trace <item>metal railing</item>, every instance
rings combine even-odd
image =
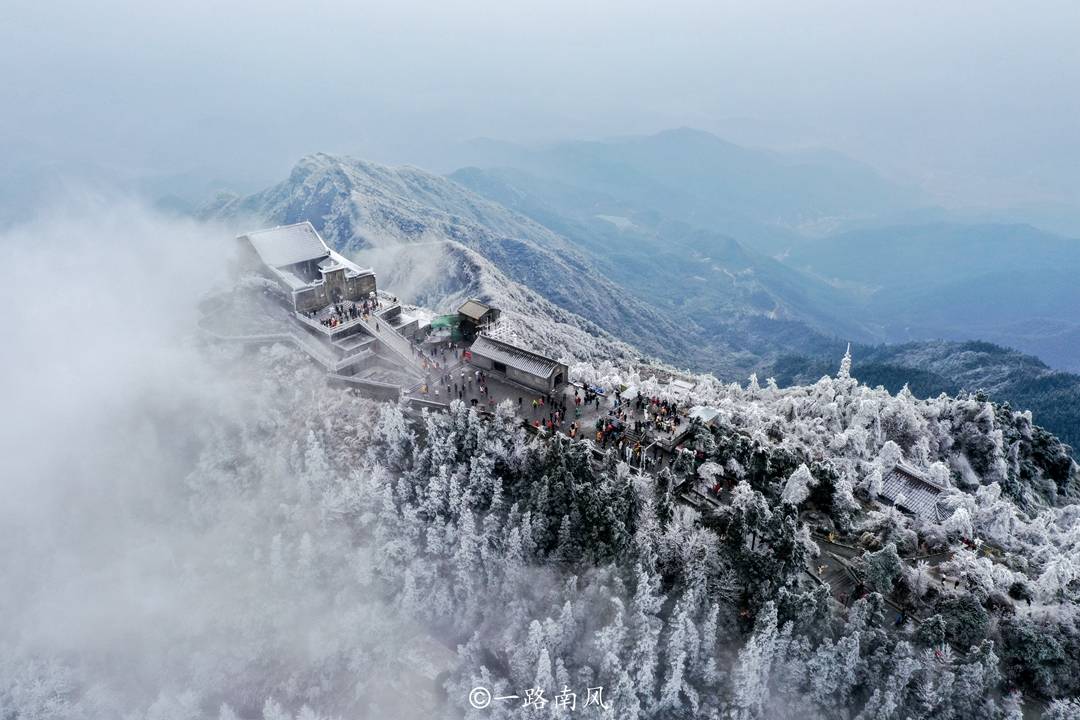
[[[407,367],[418,373],[422,372],[414,354],[414,349],[412,343],[398,332],[388,323],[384,320],[370,316],[366,320],[360,318],[372,332],[373,336],[380,341],[383,345],[396,354],[402,359]]]
[[[328,336],[333,334],[342,329],[354,326],[362,321],[362,316],[341,322],[337,325],[332,327],[324,325],[320,322],[311,318],[300,312],[295,312],[296,317],[309,326]]]

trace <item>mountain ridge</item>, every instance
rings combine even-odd
[[[283,224],[309,219],[332,246],[345,253],[424,242],[451,240],[472,250],[516,282],[525,285],[561,308],[588,319],[608,332],[622,327],[636,347],[663,358],[677,356],[651,334],[631,332],[644,327],[666,331],[677,351],[682,350],[681,335],[674,324],[593,271],[575,249],[551,231],[495,205],[447,179],[414,168],[394,169],[363,161],[318,154],[303,157],[284,182],[250,196],[217,199],[202,211],[202,216],[241,222]]]
[[[335,248],[353,255],[385,252],[391,260],[376,263],[382,275],[393,283],[427,272],[427,287],[406,288],[405,301],[418,300],[452,311],[448,301],[475,292],[518,313],[522,337],[527,337],[530,318],[556,318],[560,328],[576,327],[573,343],[594,343],[599,350],[628,358],[639,352],[677,366],[712,372],[725,380],[742,379],[751,372],[804,379],[827,358],[830,365],[842,351],[844,341],[819,332],[796,318],[771,317],[767,308],[740,308],[741,317],[689,312],[680,323],[673,310],[648,305],[590,266],[590,253],[574,246],[567,236],[452,181],[414,168],[399,169],[317,153],[300,161],[285,181],[253,195],[220,197],[206,206],[202,215],[252,226],[310,220]],[[923,344],[924,354],[909,350],[875,360],[892,374],[919,375],[929,395],[960,388],[991,389],[996,397],[1036,411],[1036,419],[1074,445],[1080,440],[1080,425],[1061,400],[1080,395],[1080,377],[1048,369],[1025,372],[1014,382],[985,387],[984,378],[963,374],[961,361],[971,351],[961,343]],[[1016,357],[986,353],[987,373],[1006,370]],[[547,343],[558,350],[558,331],[533,319]],[[393,254],[408,251],[408,271],[395,274]],[[449,258],[463,274],[452,277],[438,259]],[[732,286],[754,278],[729,271]],[[733,238],[724,238],[722,245],[732,251],[742,247]],[[705,235],[700,241],[715,249],[717,236]],[[424,248],[443,247],[438,258],[424,252]],[[635,348],[615,350],[615,337]],[[801,368],[792,367],[792,358],[801,358]],[[680,236],[693,241],[695,229]],[[603,220],[617,234],[619,225]],[[691,297],[699,288],[687,285]]]
[[[659,303],[654,293],[629,294],[622,283],[611,282],[609,267],[597,272],[597,253],[568,240],[565,236],[454,181],[413,168],[392,168],[360,160],[315,153],[300,160],[285,181],[250,196],[217,198],[203,209],[203,217],[231,218],[253,224],[280,224],[309,219],[339,251],[347,253],[412,243],[451,240],[473,249],[512,279],[659,359],[709,370],[734,378],[762,366],[762,349],[776,345],[777,351],[822,346],[826,336],[806,325],[802,299],[781,303],[757,278],[758,273],[739,264],[728,271],[718,266],[709,271],[723,280],[718,288],[730,287],[733,294],[720,311]],[[746,251],[734,239],[725,238],[726,246],[742,258]],[[774,261],[763,259],[773,273],[793,273]],[[706,282],[685,287],[687,300]],[[647,277],[651,270],[644,266],[639,273]]]

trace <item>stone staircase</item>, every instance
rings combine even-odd
[[[425,373],[418,359],[414,354],[412,343],[393,328],[391,324],[381,317],[375,316],[370,316],[365,320],[360,320],[367,326],[372,336],[398,360],[402,363],[403,369],[419,378],[423,377]]]

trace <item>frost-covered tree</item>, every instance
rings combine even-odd
[[[124,679],[88,660],[71,665],[29,657],[21,642],[4,644],[0,653],[0,708],[13,717],[258,717],[402,717],[410,710],[387,702],[407,678],[431,690],[416,693],[417,716],[513,717],[510,710],[470,708],[467,694],[478,684],[507,695],[541,684],[549,691],[602,684],[618,718],[699,717],[1002,717],[1013,713],[1008,688],[1048,698],[1080,694],[1075,557],[1080,553],[1080,511],[1067,503],[1077,472],[1067,452],[1026,417],[974,396],[919,399],[857,384],[846,360],[839,376],[796,387],[726,385],[713,378],[698,378],[691,398],[719,410],[714,428],[695,427],[693,440],[655,475],[634,473],[581,442],[536,438],[523,429],[512,403],[483,414],[457,401],[443,412],[421,412],[399,403],[374,403],[333,385],[286,347],[268,347],[251,354],[245,372],[230,371],[239,355],[223,363],[244,402],[215,403],[175,440],[197,456],[167,483],[170,543],[142,537],[122,562],[148,562],[177,576],[157,597],[185,603],[184,623],[153,626],[171,650],[153,659],[168,687],[156,687],[148,668],[127,667]],[[880,501],[882,478],[902,459],[945,488],[939,505],[948,518],[910,516]],[[662,372],[609,364],[574,367],[607,387],[633,384],[646,394],[680,402]],[[863,587],[825,587],[815,554],[838,547],[809,530],[821,526],[852,564]],[[732,491],[690,508],[685,491],[725,476],[739,481]],[[919,622],[899,622],[883,596],[910,609]],[[419,708],[428,694],[452,706]],[[127,687],[148,688],[133,700]]]
[[[1074,698],[1062,698],[1053,700],[1047,705],[1046,710],[1042,716],[1043,720],[1077,720],[1080,716],[1080,699]]]
[[[812,488],[817,485],[817,481],[813,476],[806,464],[802,464],[786,481],[781,497],[783,502],[796,506],[800,505],[809,498]]]
[[[889,543],[879,551],[865,555],[865,581],[867,586],[884,596],[890,595],[897,579],[902,575],[903,566],[894,543]]]
[[[777,619],[775,608],[769,604],[760,614],[753,634],[740,652],[732,674],[732,700],[733,716],[741,720],[761,717],[762,709],[768,694],[769,681],[776,647],[778,632],[776,623]]]
[[[852,360],[850,343],[849,343],[840,364],[837,376],[838,380],[850,380],[851,378]]]

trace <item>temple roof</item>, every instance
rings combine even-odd
[[[929,520],[942,520],[938,501],[945,488],[933,482],[917,470],[899,462],[893,469],[884,475],[882,487],[879,496],[901,509]]]
[[[268,266],[278,268],[306,261],[324,258],[330,256],[330,251],[309,221],[305,221],[297,224],[276,227],[264,230],[247,233],[240,237],[247,238],[263,262]]]
[[[478,321],[494,309],[490,306],[474,299],[469,299],[458,308],[458,313],[474,321]]]
[[[550,377],[562,364],[557,361],[512,345],[481,335],[476,339],[471,348],[473,353],[487,358],[532,375],[545,378]]]

